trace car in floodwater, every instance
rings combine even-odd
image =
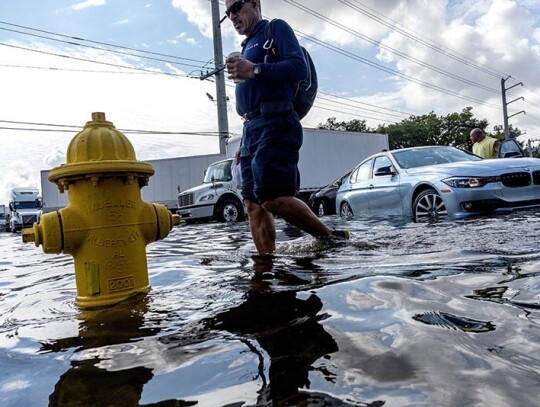
[[[337,192],[344,180],[349,176],[352,171],[352,168],[336,180],[316,191],[312,193],[308,200],[308,205],[316,215],[320,216],[336,214],[335,203]]]
[[[508,212],[513,209],[540,206],[540,158],[521,158],[522,151],[518,152],[513,147],[515,143],[501,143],[501,151],[508,151],[510,146],[512,153],[505,155],[513,158],[495,159],[483,159],[467,151],[447,146],[430,146],[399,149],[374,154],[361,162],[343,182],[338,190],[336,198],[336,212],[343,218],[370,216],[396,216],[411,217],[415,222],[444,218],[462,218],[474,215]]]

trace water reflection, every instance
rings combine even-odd
[[[115,372],[110,372],[96,367],[99,358],[88,360],[72,360],[70,368],[62,375],[54,387],[54,391],[49,397],[49,406],[53,407],[76,406],[119,405],[136,406],[141,396],[143,387],[153,376],[151,369],[142,367]],[[141,337],[154,335],[159,331],[154,328],[147,329],[142,327],[145,313],[148,309],[148,298],[137,298],[107,309],[91,311],[81,311],[77,317],[79,321],[79,334],[75,337],[68,337],[42,343],[40,352],[64,352],[72,348],[78,351],[86,349],[98,348],[112,344],[126,343]]]
[[[81,311],[72,306],[75,295],[72,260],[66,256],[49,256],[22,244],[16,235],[0,235],[0,248],[7,257],[0,262],[0,361],[5,375],[0,376],[0,405],[8,407],[113,405],[132,406],[174,406],[353,405],[357,406],[464,405],[535,405],[537,385],[540,379],[540,239],[540,211],[498,218],[426,224],[357,220],[346,223],[354,238],[341,246],[324,245],[278,221],[278,249],[274,257],[252,256],[255,252],[245,223],[183,226],[174,229],[169,238],[149,246],[149,272],[153,291],[133,302],[98,311]],[[335,228],[346,226],[333,216],[326,221]]]
[[[305,280],[278,267],[274,267],[274,258],[254,256],[253,267],[253,278],[241,304],[215,316],[190,325],[183,333],[162,336],[159,341],[169,349],[175,348],[177,352],[184,346],[216,338],[220,331],[227,331],[241,338],[242,342],[256,355],[259,362],[259,380],[262,384],[258,396],[257,405],[323,401],[338,405],[349,405],[344,402],[323,394],[309,393],[300,391],[310,387],[309,374],[315,361],[338,351],[337,343],[319,322],[327,316],[321,312],[323,305],[321,299],[312,293],[305,299],[298,298],[295,291],[272,291],[271,287],[278,279],[281,284],[306,284]],[[159,335],[160,327],[145,327],[145,316],[148,312],[149,300],[145,294],[108,309],[81,311],[77,317],[80,322],[78,336],[42,342],[41,352],[64,352],[70,349],[80,352],[86,351],[85,357],[72,359],[70,368],[61,376],[49,398],[49,406],[74,406],[110,405],[138,406],[144,387],[154,376],[152,368],[141,366],[126,368],[120,362],[113,371],[99,367],[102,361],[115,356],[115,352],[110,352],[111,346],[136,342],[142,338]],[[320,372],[329,383],[335,380],[335,374],[320,368]],[[174,400],[175,405],[196,405],[197,401]],[[299,261],[305,268],[317,269],[309,260]],[[165,406],[174,401],[167,400],[156,404],[144,404],[144,406]],[[110,350],[101,352],[104,347]]]
[[[224,330],[250,338],[254,338],[269,357],[268,380],[264,379],[258,402],[264,405],[270,402],[295,403],[316,395],[300,394],[299,389],[311,387],[308,376],[314,362],[321,357],[325,357],[338,350],[337,344],[329,333],[325,331],[319,321],[326,316],[320,313],[323,305],[319,297],[313,294],[306,299],[299,299],[294,291],[282,292],[269,291],[270,283],[265,280],[265,275],[275,275],[272,257],[256,256],[254,260],[254,275],[251,289],[246,293],[244,303],[220,314],[208,321],[210,328]],[[331,381],[335,378],[330,372],[323,372],[326,380]],[[260,366],[261,379],[265,377],[264,367]],[[281,278],[285,277],[291,279],[290,275],[281,274]]]
[[[428,325],[433,325],[453,329],[459,329],[465,332],[471,332],[478,333],[487,332],[495,330],[495,325],[490,321],[480,321],[461,316],[457,316],[446,312],[438,311],[432,311],[421,314],[417,314],[412,318],[417,321],[422,322]]]
[[[61,376],[49,398],[49,407],[83,406],[138,406],[144,385],[153,378],[152,370],[142,367],[114,372],[105,371],[95,366],[96,361],[89,360],[71,362],[71,368]]]
[[[107,354],[100,354],[100,349],[113,345],[133,343],[142,338],[157,335],[162,329],[155,327],[145,327],[145,317],[149,309],[149,297],[145,294],[139,294],[115,306],[98,310],[82,310],[77,317],[79,321],[79,335],[42,343],[40,352],[64,352],[73,348],[76,352],[93,349],[95,357],[79,359],[72,358],[69,369],[61,376],[49,398],[49,407],[96,406],[139,406],[143,407],[191,406],[196,405],[197,401],[167,400],[150,404],[139,404],[144,386],[154,377],[153,369],[141,366],[118,370],[107,370],[98,366],[102,360],[107,359]]]
[[[62,338],[51,341],[43,341],[39,352],[62,352],[72,348],[77,351],[130,342],[136,339],[148,336],[153,336],[159,333],[160,329],[155,327],[144,327],[143,325],[149,305],[149,297],[145,294],[139,294],[113,307],[94,310],[81,310],[76,317],[79,322],[78,336]]]

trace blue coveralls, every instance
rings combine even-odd
[[[240,116],[247,115],[251,118],[244,123],[243,135],[240,159],[242,172],[242,194],[244,199],[259,203],[282,196],[294,196],[299,188],[298,169],[299,152],[303,139],[302,128],[298,116],[292,107],[297,85],[307,74],[307,66],[298,41],[292,29],[285,21],[276,19],[272,22],[274,43],[278,57],[265,63],[264,59],[267,52],[264,46],[266,41],[265,28],[269,21],[263,20],[258,23],[249,37],[243,42],[243,57],[251,61],[260,64],[261,72],[256,79],[249,79],[236,85],[236,109]]]

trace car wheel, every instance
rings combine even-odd
[[[216,216],[219,221],[226,222],[235,222],[239,221],[243,219],[243,209],[240,203],[231,199],[226,199],[219,205],[219,209],[217,212]]]
[[[413,205],[413,218],[415,222],[418,222],[436,220],[446,218],[448,215],[443,199],[435,190],[430,188],[421,192],[416,198]]]
[[[349,219],[353,218],[354,215],[352,210],[350,206],[347,202],[345,202],[341,204],[340,211],[340,216],[345,219]]]
[[[320,216],[324,216],[326,214],[326,210],[325,206],[324,201],[320,201],[317,206],[317,215]]]

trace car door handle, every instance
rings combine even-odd
[[[370,184],[368,187],[368,189],[374,189],[375,188],[373,184]]]

